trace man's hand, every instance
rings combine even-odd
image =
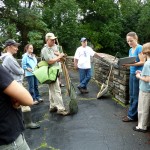
[[[59,56],[61,58],[65,56],[65,54],[64,53],[60,53]]]
[[[74,69],[78,70],[76,69],[78,69],[77,63],[78,65],[78,59],[74,59]]]
[[[60,57],[59,61],[61,62],[65,62],[66,60],[67,55],[63,53],[60,53],[59,57]]]
[[[77,65],[74,65],[74,69],[77,70],[78,69]]]
[[[27,71],[32,72],[34,71],[30,68],[27,68]]]

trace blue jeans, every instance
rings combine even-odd
[[[138,106],[138,102],[139,88],[139,79],[136,78],[135,74],[130,74],[129,87],[130,100],[130,104],[128,112],[128,117],[132,119],[132,120],[136,120],[138,116],[137,108]]]
[[[79,67],[79,71],[80,81],[79,87],[86,89],[87,89],[87,85],[91,78],[91,69],[80,69]]]
[[[38,82],[37,78],[33,75],[34,76],[27,76],[28,85],[29,91],[33,99],[33,100],[37,100],[41,97],[40,96],[38,88]]]

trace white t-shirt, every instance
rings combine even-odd
[[[93,57],[95,53],[91,47],[87,46],[86,47],[80,46],[80,47],[76,49],[78,50],[76,50],[74,58],[77,59],[78,59],[78,65],[77,63],[78,67],[78,68],[85,69],[91,68],[91,55]]]

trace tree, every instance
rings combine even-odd
[[[43,17],[50,30],[48,31],[50,32],[54,32],[58,38],[59,39],[59,43],[63,46],[65,52],[70,55],[72,54],[73,55],[77,45],[77,41],[79,41],[79,24],[77,19],[78,13],[78,5],[77,5],[75,0],[56,0],[52,8],[50,8],[49,4],[46,8],[45,6],[43,12]]]
[[[150,8],[149,10],[150,6],[150,0],[147,1],[146,0],[141,9],[141,14],[140,12],[137,26],[137,30],[140,36],[141,38],[142,36],[141,41],[143,43],[145,43],[150,41],[150,30],[149,25],[150,19],[149,15],[150,17]]]
[[[62,45],[65,52],[69,55],[74,55],[75,50],[80,44],[80,37],[86,37],[90,43],[97,52],[102,52],[114,55],[118,50],[123,56],[128,55],[128,50],[129,48],[126,42],[126,34],[131,31],[135,31],[139,35],[140,43],[148,41],[150,37],[150,30],[148,24],[150,20],[149,18],[150,12],[149,8],[150,4],[150,0],[86,0],[83,1],[79,0],[14,0],[3,0],[4,5],[0,7],[0,29],[1,35],[0,39],[2,44],[7,38],[14,38],[15,40],[22,41],[22,49],[26,43],[32,43],[37,50],[38,55],[44,43],[44,35],[48,32],[52,32],[58,37],[60,45]],[[18,56],[21,56],[21,50]]]
[[[31,33],[30,33],[31,31],[36,33],[36,35],[39,34],[38,37],[40,37],[42,39],[41,33],[38,32],[45,32],[46,28],[47,30],[47,25],[43,22],[41,12],[40,6],[41,8],[41,3],[35,0],[29,0],[31,1],[25,0],[21,1],[17,0],[8,0],[10,1],[5,0],[3,1],[4,5],[4,6],[0,8],[0,17],[3,19],[1,23],[2,27],[2,32],[3,30],[5,34],[6,32],[4,39],[12,38],[14,39],[17,37],[13,36],[15,37],[10,36],[9,30],[7,30],[6,26],[16,27],[16,30],[14,31],[13,29],[11,35],[14,35],[15,32],[19,34],[20,35],[19,39],[21,42],[21,49],[29,42],[31,41],[30,37]],[[39,38],[38,41],[33,42],[38,44],[35,45],[36,48],[39,48],[39,47],[38,47],[41,42],[39,44]],[[22,52],[20,50],[20,53],[18,53],[18,56],[20,56]],[[42,45],[40,45],[40,47],[41,48]]]
[[[113,54],[120,49],[120,46],[118,41],[122,40],[121,39],[120,35],[123,29],[122,28],[121,19],[118,5],[112,0],[96,0],[90,1],[92,0],[87,0],[83,2],[80,1],[82,0],[77,0],[82,12],[81,16],[82,15],[83,16],[82,23],[83,24],[86,26],[88,26],[88,32],[86,33],[91,42],[94,46],[97,51],[102,51],[106,53]],[[86,2],[86,6],[85,4]]]

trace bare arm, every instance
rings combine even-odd
[[[52,59],[47,61],[49,65],[50,64],[54,64],[55,62],[59,62],[61,58],[65,57],[64,56],[64,53],[60,53],[58,56]]]
[[[77,69],[78,67],[77,68],[78,59],[75,59],[74,57],[74,68]]]
[[[95,53],[94,56],[94,57],[99,58],[99,57],[104,58],[104,55],[103,55],[99,53]]]
[[[12,99],[16,100],[20,105],[28,106],[33,105],[33,100],[31,96],[27,90],[25,88],[15,81],[13,81],[3,92],[9,96],[13,98]]]
[[[150,82],[150,76],[141,76],[140,73],[137,73],[136,76],[137,78],[144,81],[145,82]]]
[[[57,56],[61,55],[60,54],[60,52],[58,51],[54,51],[54,54]]]

